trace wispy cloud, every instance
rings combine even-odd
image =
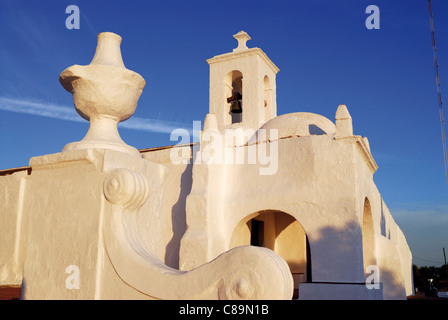
[[[26,114],[46,117],[55,119],[79,122],[86,122],[77,113],[74,107],[70,107],[49,103],[33,101],[25,99],[21,99],[5,97],[0,97],[0,110]],[[188,124],[162,120],[133,117],[128,120],[119,124],[120,127],[141,131],[161,133],[169,133],[178,128],[188,128]]]
[[[429,205],[425,208],[421,208],[417,204],[415,209],[405,208],[391,210],[392,214],[397,220],[399,219],[406,223],[412,224],[415,228],[430,227],[437,227],[441,225],[448,228],[448,207],[445,205]],[[447,235],[447,241],[448,239],[448,233]]]
[[[33,55],[44,56],[50,52],[48,49],[48,38],[50,38],[53,33],[52,29],[45,16],[35,11],[29,12],[25,11],[18,5],[10,3],[8,19],[6,21],[8,29],[12,31],[12,33],[18,36],[32,51]]]
[[[170,133],[174,130],[178,128],[182,128],[186,129],[187,125],[183,123],[179,123],[163,120],[150,119],[135,117],[133,117],[128,120],[119,124],[120,127],[136,130],[163,133]]]
[[[372,153],[374,158],[376,161],[385,162],[395,162],[402,163],[406,162],[407,163],[412,163],[416,161],[413,159],[408,158],[400,157],[394,154],[385,153],[373,151]]]
[[[448,234],[446,230],[448,229],[448,205],[439,205],[410,203],[406,205],[404,203],[402,208],[391,209],[392,215],[399,226],[402,230],[406,238],[414,257],[414,263],[418,265],[441,265],[442,248],[448,246]]]
[[[88,18],[87,14],[83,11],[81,15],[80,14],[81,18],[82,24],[85,22],[88,28],[92,35],[96,37],[98,34],[99,33],[92,23],[90,19],[91,18]]]

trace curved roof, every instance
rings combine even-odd
[[[335,133],[336,129],[335,124],[327,118],[318,114],[303,112],[298,112],[294,113],[291,113],[278,116],[265,123],[260,129],[266,129],[268,133],[270,129],[278,129],[278,139],[293,136],[299,136],[322,135]],[[249,143],[256,141],[256,134],[250,139]]]

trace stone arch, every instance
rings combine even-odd
[[[297,298],[298,292],[299,284],[303,282],[311,282],[311,253],[307,235],[302,225],[295,217],[282,211],[274,210],[264,210],[250,214],[239,221],[232,232],[230,243],[230,248],[245,245],[252,245],[265,247],[272,250],[286,260],[293,276],[294,282],[295,295]]]
[[[369,199],[366,197],[364,201],[362,220],[362,238],[363,260],[363,266],[365,275],[367,275],[366,270],[367,266],[371,265],[375,265],[377,264],[375,252],[375,246],[374,223],[372,213],[371,205]]]

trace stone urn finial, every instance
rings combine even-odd
[[[126,68],[122,59],[120,47],[122,39],[119,35],[109,32],[103,32],[98,35],[98,40],[96,49],[95,54],[90,64],[93,65],[108,65]]]
[[[247,41],[251,40],[250,36],[244,31],[241,31],[239,32],[233,36],[238,42],[238,47],[234,49],[233,48],[233,52],[237,52],[245,50],[249,49],[248,48],[246,44]]]
[[[137,149],[126,144],[121,138],[118,132],[117,124],[130,118],[134,113],[140,96],[145,85],[145,80],[136,72],[126,69],[121,56],[120,46],[122,38],[116,34],[108,32],[98,34],[98,42],[94,57],[90,64],[85,66],[74,65],[61,72],[59,80],[63,87],[73,95],[74,104],[77,111],[82,117],[90,122],[90,127],[86,135],[81,141],[69,143],[64,147],[63,151],[71,150],[99,148],[116,150],[140,157],[140,153]]]

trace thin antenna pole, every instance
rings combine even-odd
[[[431,34],[433,50],[434,62],[436,81],[438,102],[439,108],[439,112],[441,127],[442,139],[444,159],[445,173],[445,177],[447,188],[448,192],[448,161],[446,140],[445,129],[445,122],[443,114],[442,99],[441,92],[441,88],[438,69],[437,54],[435,39],[435,34],[433,22],[433,17],[431,5],[431,0],[428,0],[428,7],[430,19]]]
[[[445,248],[443,247],[444,262],[446,276],[448,276],[448,273],[446,259]]]

